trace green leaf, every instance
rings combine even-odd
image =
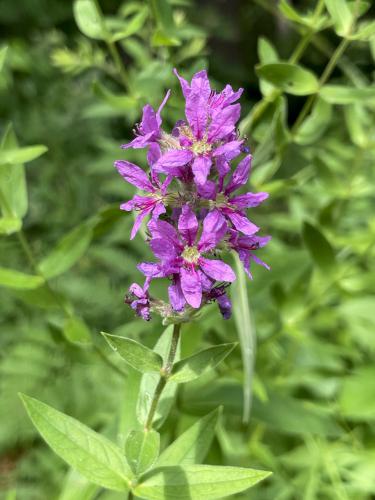
[[[130,111],[135,109],[138,103],[136,99],[127,95],[117,95],[111,92],[98,81],[93,81],[93,93],[103,101],[108,104],[112,107],[118,110]]]
[[[349,37],[352,40],[368,41],[373,37],[375,36],[375,21],[371,21],[373,22],[364,22],[358,25],[358,27],[355,33]]]
[[[153,394],[160,378],[159,373],[145,373],[142,377],[137,405],[137,415],[139,420],[143,425],[146,421],[150,407]],[[160,427],[168,415],[172,407],[178,386],[176,382],[169,380],[162,393],[155,415],[153,422],[153,427],[156,428]],[[172,325],[165,329],[163,333],[159,338],[154,348],[154,352],[158,353],[166,361],[172,339],[173,329]],[[175,361],[179,360],[180,354],[180,341],[176,353]]]
[[[44,280],[41,276],[25,274],[25,273],[11,269],[4,268],[0,267],[0,286],[22,290],[34,289],[39,287],[44,284]]]
[[[258,55],[261,65],[277,62],[279,58],[275,48],[273,46],[266,38],[260,37],[258,40]],[[261,91],[264,96],[270,95],[275,89],[273,85],[265,81],[260,80],[260,87]]]
[[[4,216],[7,217],[22,219],[27,212],[28,204],[26,181],[24,167],[22,164],[14,165],[10,168],[0,164],[0,205]],[[9,125],[6,130],[2,139],[0,150],[0,152],[6,150],[14,150],[18,148],[18,143],[12,125]]]
[[[242,263],[237,254],[234,254],[236,268],[237,280],[233,285],[234,287],[233,292],[237,299],[234,303],[233,312],[237,333],[240,343],[243,367],[243,422],[248,424],[250,417],[252,398],[252,389],[254,366],[256,347],[256,332],[254,319],[252,315],[247,289],[247,278],[244,271]]]
[[[61,239],[56,246],[40,263],[38,267],[42,275],[48,279],[55,277],[65,272],[77,262],[83,255],[86,251],[91,241],[93,233],[93,228],[96,221],[92,219],[79,225]]]
[[[72,316],[67,318],[64,324],[63,331],[64,335],[66,339],[73,343],[83,344],[87,344],[91,343],[91,336],[90,331],[86,324],[83,320],[76,316]]]
[[[318,19],[315,14],[307,15],[302,15],[297,11],[293,8],[287,0],[281,0],[278,7],[283,16],[292,21],[301,25],[306,26],[315,31],[319,31],[321,29],[325,26],[327,20],[326,16],[320,16]]]
[[[204,459],[210,447],[215,434],[218,418],[221,412],[221,408],[217,408],[196,422],[187,430],[182,434],[169,446],[162,453],[156,463],[156,467],[172,465],[191,465],[201,463]]]
[[[86,479],[74,470],[70,469],[67,473],[64,479],[64,484],[60,493],[57,500],[94,500],[97,496],[99,492],[99,487]]]
[[[11,234],[17,232],[21,229],[22,225],[22,221],[20,219],[12,217],[2,217],[4,218],[0,218],[0,234],[10,235]]]
[[[130,471],[120,448],[106,438],[95,432],[78,421],[31,397],[21,394],[20,396],[33,423],[39,432],[55,453],[81,474],[94,483],[103,487],[119,491],[127,491],[130,477]]]
[[[332,106],[328,103],[319,98],[310,116],[303,122],[294,138],[294,141],[299,144],[304,145],[312,144],[322,136],[330,123],[332,115]]]
[[[5,165],[9,164],[11,165],[15,165],[24,163],[29,162],[37,158],[46,152],[49,149],[43,145],[36,145],[34,146],[26,147],[10,149],[4,149],[0,150],[0,164]]]
[[[8,46],[5,46],[0,49],[0,72],[2,71],[5,62],[8,49]]]
[[[156,47],[163,46],[169,47],[169,46],[173,47],[174,46],[180,46],[181,42],[176,37],[168,35],[163,31],[159,29],[158,29],[153,33],[151,41],[152,46]]]
[[[324,0],[327,9],[330,15],[334,25],[336,33],[342,36],[348,35],[350,31],[353,21],[353,16],[349,8],[346,0]]]
[[[222,344],[208,348],[197,353],[174,364],[171,374],[170,379],[171,380],[178,383],[185,383],[193,380],[213,369],[222,361],[227,357],[237,344],[235,343],[231,343],[227,344]]]
[[[101,13],[98,9],[94,0],[75,0],[73,8],[74,17],[78,27],[83,34],[91,38],[99,40],[107,39],[108,33],[105,27],[104,20]]]
[[[334,268],[335,260],[335,255],[331,245],[323,234],[315,227],[312,224],[305,222],[303,226],[302,235],[305,244],[310,253],[313,260],[322,271],[330,271]]]
[[[140,31],[144,24],[148,16],[149,12],[147,6],[142,7],[130,20],[127,19],[124,23],[124,29],[117,31],[112,35],[111,40],[113,42],[126,38]]]
[[[355,420],[361,420],[366,421],[375,419],[375,386],[374,382],[375,378],[375,367],[373,365],[360,367],[357,372],[350,376],[345,378],[342,387],[341,393],[339,398],[339,402],[341,413],[346,417]]]
[[[128,463],[135,475],[141,474],[149,469],[154,463],[158,457],[160,446],[160,436],[158,432],[154,430],[135,430],[130,432],[125,444],[125,453]]]
[[[358,145],[360,147],[366,147],[370,139],[368,131],[371,126],[371,122],[372,118],[366,111],[365,107],[362,105],[357,103],[355,104],[345,106],[344,111],[346,123],[350,137],[354,144]]]
[[[172,8],[168,0],[151,0],[152,12],[157,24],[157,28],[153,34],[152,39],[152,46],[178,46],[182,44],[178,38],[178,32],[175,25]]]
[[[345,105],[348,104],[353,104],[357,102],[361,102],[364,104],[368,103],[373,104],[375,103],[375,87],[366,87],[360,88],[337,85],[326,85],[321,88],[320,93],[321,98],[327,102],[333,104]]]
[[[273,63],[269,64],[257,66],[256,71],[259,77],[264,79],[288,93],[295,95],[306,95],[318,92],[319,88],[318,80],[312,72],[294,64],[286,63]]]
[[[108,343],[125,361],[127,363],[135,369],[143,373],[152,372],[160,372],[163,364],[163,360],[161,356],[147,347],[132,339],[124,337],[109,334],[102,332],[102,334]]]
[[[163,467],[153,470],[146,474],[134,491],[136,495],[149,500],[208,500],[226,497],[245,490],[269,476],[270,472],[258,470],[235,467],[216,466],[206,465],[190,465],[188,466],[179,466]]]

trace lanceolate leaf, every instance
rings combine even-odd
[[[20,395],[22,400],[31,419],[37,429],[52,449],[65,461],[89,480],[103,487],[119,491],[127,491],[131,474],[121,449],[107,439],[76,420],[31,397]]]
[[[233,292],[237,298],[234,304],[233,312],[237,331],[240,342],[244,374],[243,381],[243,420],[246,424],[249,421],[251,408],[252,396],[253,373],[256,345],[256,334],[254,321],[251,312],[247,289],[247,279],[241,263],[236,253],[235,257],[237,279],[235,283]]]
[[[208,348],[178,362],[173,367],[170,379],[178,383],[184,383],[195,379],[215,367],[228,356],[229,353],[233,350],[236,345],[235,343],[223,344]]]
[[[328,271],[332,269],[334,265],[335,257],[334,252],[330,244],[326,238],[319,230],[309,223],[305,222],[302,233],[304,242],[308,249],[313,259],[318,266],[324,271]]]
[[[24,167],[22,164],[13,165],[10,169],[8,165],[4,165],[0,163],[0,205],[4,216],[7,217],[23,218],[27,212],[28,204],[26,181]],[[18,147],[18,143],[12,125],[9,125],[6,130],[2,139],[0,150],[0,152],[6,150],[14,150]]]
[[[160,355],[143,345],[132,339],[124,337],[108,334],[103,332],[102,334],[112,348],[114,350],[131,366],[135,369],[143,373],[152,372],[159,372],[162,367],[163,361]]]
[[[154,430],[147,430],[135,430],[130,432],[125,444],[125,453],[128,463],[135,475],[138,475],[144,472],[150,468],[158,457],[160,445],[160,436],[158,432]]]
[[[296,95],[306,95],[314,93],[319,90],[319,86],[317,78],[312,72],[294,64],[286,63],[273,63],[257,66],[256,71],[259,77],[268,81],[277,87],[288,93]]]
[[[332,106],[322,99],[319,99],[316,104],[312,113],[303,123],[294,139],[299,144],[306,145],[311,144],[318,140],[324,133],[330,123],[332,114]]]
[[[43,278],[39,276],[26,274],[15,270],[4,268],[0,268],[0,286],[22,290],[34,289],[40,287],[44,282]]]
[[[65,272],[76,263],[76,261],[80,259],[87,249],[91,241],[93,233],[93,228],[96,221],[93,219],[90,220],[78,226],[60,240],[56,246],[39,264],[39,269],[45,278],[49,279],[57,276]]]
[[[351,12],[348,6],[347,0],[325,0],[325,4],[334,24],[336,32],[342,36],[348,35],[353,21],[353,17]]]
[[[189,466],[181,466],[163,467],[155,469],[146,474],[134,491],[136,495],[149,500],[204,500],[217,499],[229,496],[247,489],[270,475],[270,472],[265,471],[233,467],[202,465],[191,465]]]
[[[10,165],[15,165],[24,163],[29,162],[37,158],[46,152],[49,149],[45,146],[41,145],[36,145],[34,146],[26,147],[10,149],[4,149],[0,150],[0,164],[3,165],[9,164]]]
[[[8,235],[18,231],[20,230],[22,226],[22,222],[20,219],[12,217],[2,217],[4,218],[0,218],[0,234],[4,234]]]
[[[190,465],[202,463],[210,447],[215,434],[215,430],[220,412],[220,407],[199,420],[175,440],[170,446],[166,448],[160,456],[156,464],[157,467],[172,465]]]
[[[320,91],[320,95],[322,99],[329,103],[334,104],[344,105],[349,104],[353,104],[358,102],[362,102],[364,104],[375,104],[375,87],[373,86],[359,88],[340,85],[325,85]]]

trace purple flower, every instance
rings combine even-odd
[[[245,236],[239,235],[235,230],[230,230],[229,246],[238,253],[240,259],[243,264],[244,269],[248,276],[252,279],[252,276],[250,270],[250,266],[251,260],[264,267],[269,270],[270,268],[269,266],[256,256],[253,252],[254,251],[265,246],[269,242],[271,238],[270,236],[261,237],[257,236]]]
[[[120,208],[127,211],[136,210],[140,212],[137,216],[131,232],[131,240],[135,237],[144,218],[148,215],[152,213],[153,217],[158,217],[166,211],[163,198],[166,193],[167,188],[172,178],[168,176],[162,185],[154,174],[152,182],[145,172],[139,167],[127,161],[120,160],[115,162],[115,166],[124,179],[149,194],[145,196],[135,195],[132,199],[125,203],[121,204]]]
[[[127,144],[120,146],[124,149],[132,148],[136,149],[143,148],[153,143],[156,143],[158,139],[160,139],[162,133],[161,128],[162,121],[161,116],[161,112],[170,96],[170,90],[168,90],[157,112],[155,112],[152,106],[148,104],[143,108],[143,113],[141,122],[136,127],[135,134],[136,136],[134,140]]]
[[[162,277],[173,276],[173,282],[169,289],[169,296],[173,309],[179,311],[187,303],[194,308],[199,308],[201,304],[203,291],[215,281],[231,282],[235,280],[235,275],[230,267],[221,260],[208,259],[202,255],[213,250],[223,238],[227,231],[227,223],[219,211],[213,210],[204,218],[202,233],[197,242],[197,238],[199,226],[197,218],[189,205],[185,204],[178,221],[178,232],[170,223],[160,220],[152,220],[148,226],[152,236],[150,243],[151,248],[156,257],[160,260],[160,264],[144,263],[140,264],[139,269],[148,277]]]
[[[219,94],[212,92],[206,71],[200,71],[194,75],[190,84],[175,72],[179,79],[186,102],[185,112],[187,120],[174,129],[174,135],[179,141],[179,147],[167,150],[156,163],[155,168],[160,172],[178,174],[181,167],[185,167],[190,163],[197,185],[203,185],[207,180],[213,162],[218,158],[222,157],[229,161],[238,155],[241,151],[243,140],[238,140],[235,131],[235,125],[240,115],[240,104],[231,104],[241,96],[242,88],[235,93],[229,85]]]
[[[150,281],[147,277],[143,288],[136,283],[132,284],[129,289],[129,294],[125,298],[125,303],[128,303],[138,316],[142,317],[144,320],[149,321],[150,319],[150,303],[148,291]]]
[[[268,198],[268,193],[263,192],[255,193],[250,192],[232,197],[233,192],[247,183],[249,177],[251,160],[251,154],[241,160],[236,169],[229,179],[227,184],[223,191],[216,196],[216,208],[231,222],[235,229],[249,236],[254,234],[260,229],[247,218],[245,211],[248,208],[255,207]]]

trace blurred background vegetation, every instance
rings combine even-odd
[[[244,88],[241,132],[248,136],[254,158],[251,189],[271,192],[270,200],[251,217],[274,239],[260,254],[273,270],[255,269],[253,282],[240,280],[234,289],[235,315],[228,323],[220,320],[214,305],[197,322],[186,327],[182,347],[186,354],[203,345],[240,339],[242,345],[217,372],[179,390],[174,408],[163,427],[164,445],[189,425],[194,417],[223,404],[225,412],[206,463],[254,466],[274,471],[273,477],[238,498],[275,499],[369,499],[375,496],[375,342],[374,193],[375,173],[374,4],[364,1],[185,0],[119,1],[112,0],[65,2],[54,0],[0,0],[0,131],[3,137],[0,155],[0,286],[0,499],[117,499],[119,494],[100,491],[69,471],[37,435],[16,396],[19,391],[35,396],[122,442],[129,427],[139,380],[110,354],[99,337],[100,330],[136,337],[153,346],[163,327],[156,319],[144,324],[122,302],[129,283],[141,279],[135,263],[148,256],[141,238],[128,242],[133,216],[119,212],[118,205],[133,193],[112,168],[113,160],[125,157],[118,146],[127,141],[146,101],[157,106],[168,87],[174,92],[163,117],[168,127],[181,116],[183,101],[172,68],[176,67],[187,77],[205,67],[218,90],[227,82]],[[126,151],[126,158],[146,167],[144,151]],[[274,67],[279,60],[293,64]],[[20,164],[35,157],[24,169]]]

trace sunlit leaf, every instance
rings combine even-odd
[[[121,491],[127,491],[130,477],[129,470],[122,452],[115,444],[76,420],[35,399],[25,395],[20,396],[33,423],[42,436],[53,450],[57,454],[71,466],[89,480],[106,488]]]
[[[19,219],[12,217],[3,217],[1,218],[0,219],[0,234],[4,234],[7,235],[11,234],[20,230],[22,226],[22,221]]]
[[[346,0],[324,0],[325,4],[334,24],[337,33],[342,36],[348,35],[353,22],[353,16],[349,8]]]
[[[124,337],[108,334],[103,332],[104,337],[113,350],[117,352],[124,360],[127,363],[135,369],[143,373],[152,372],[160,372],[163,362],[163,360],[161,356],[147,347],[132,339]]]
[[[211,347],[197,353],[174,364],[170,378],[170,380],[179,383],[184,383],[195,379],[212,369],[227,357],[237,344],[233,343],[231,344],[224,344]]]
[[[188,465],[184,466],[160,467],[148,473],[140,480],[140,484],[134,490],[136,495],[151,500],[174,500],[177,498],[183,500],[209,500],[229,496],[247,489],[269,476],[270,472],[263,471],[259,470],[230,467],[206,465]]]
[[[330,104],[321,99],[319,99],[309,117],[303,122],[294,138],[294,141],[302,145],[306,145],[311,144],[318,140],[324,133],[330,123],[332,114],[332,108]]]
[[[348,104],[353,104],[357,102],[361,102],[365,104],[369,103],[374,104],[375,102],[375,87],[362,87],[364,88],[351,87],[340,85],[324,85],[320,91],[320,97],[329,103],[345,105]]]
[[[163,451],[156,463],[156,467],[171,465],[181,465],[179,464],[190,465],[200,463],[203,461],[210,447],[215,434],[216,425],[220,414],[220,408],[214,410],[196,422]]]

